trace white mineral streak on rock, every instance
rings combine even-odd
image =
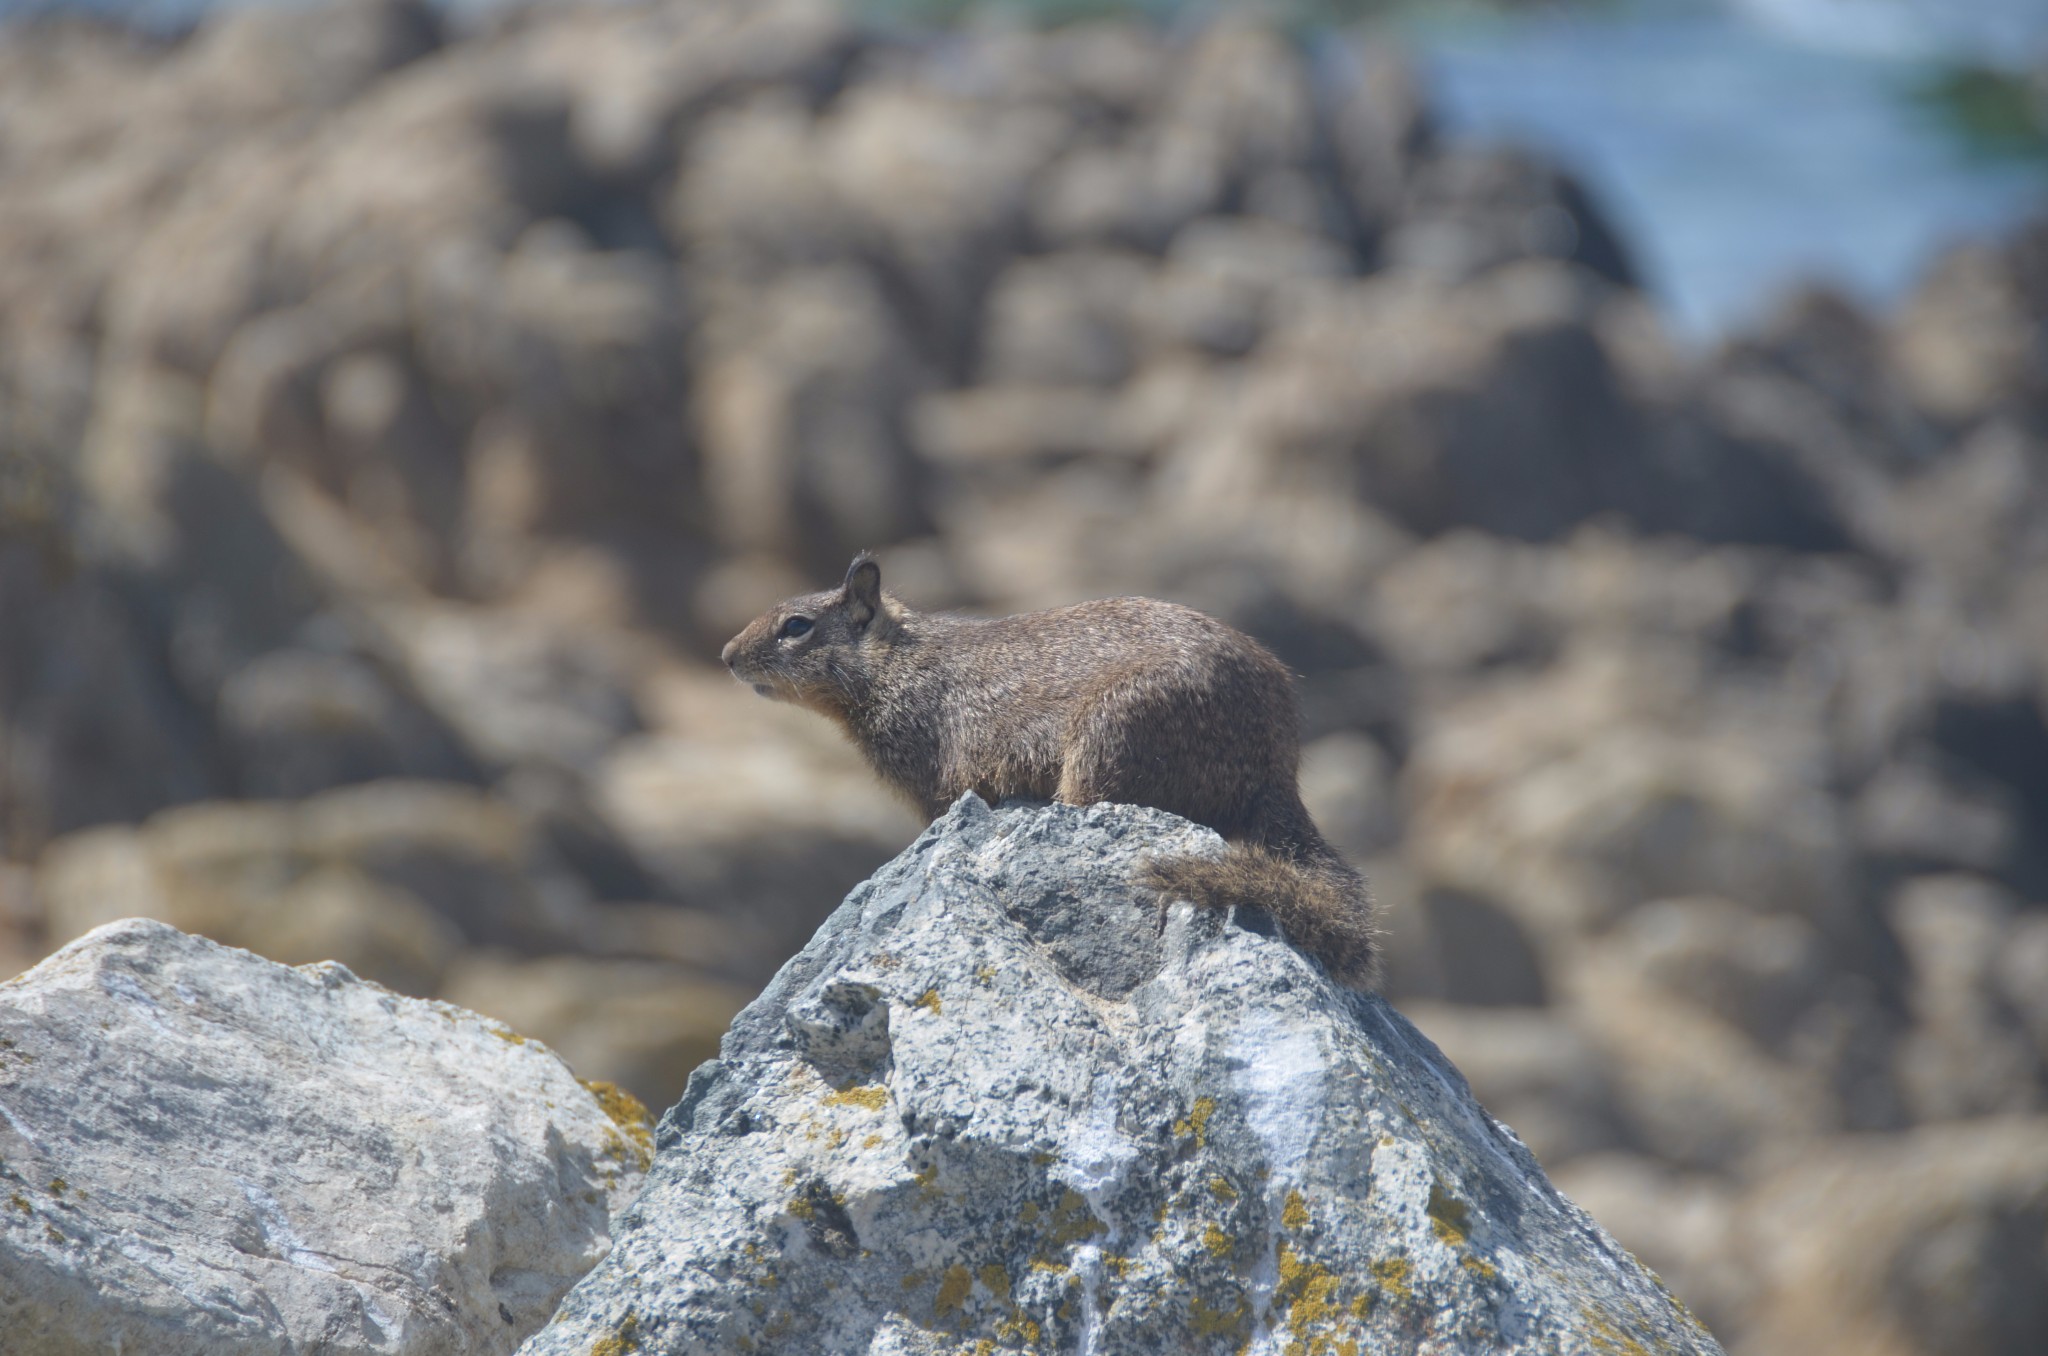
[[[1244,1106],[1246,1123],[1259,1140],[1270,1177],[1265,1189],[1269,1209],[1276,1217],[1284,1212],[1287,1193],[1300,1185],[1325,1095],[1327,1071],[1313,1030],[1290,1024],[1269,1010],[1245,1014],[1229,1028],[1225,1057],[1233,1088]],[[1254,1314],[1268,1312],[1281,1278],[1277,1236],[1270,1251],[1257,1261],[1249,1287]],[[1257,1356],[1283,1350],[1289,1338],[1285,1332],[1261,1322],[1249,1351]]]
[[[1121,806],[989,808],[970,795],[857,892],[743,1014],[664,1122],[648,1189],[618,1223],[613,1253],[577,1287],[520,1356],[587,1356],[595,1349],[706,1356],[749,1350],[825,1356],[964,1356],[1008,1350],[1130,1356],[1279,1352],[1608,1356],[1623,1349],[1714,1356],[1720,1349],[1636,1263],[1550,1187],[1528,1152],[1487,1117],[1439,1053],[1380,1001],[1339,990],[1282,940],[1219,914],[1175,909],[1162,935],[1153,904],[1129,883],[1145,855],[1217,849],[1215,836],[1165,815]]]
[[[1320,1120],[1328,1083],[1326,1067],[1314,1030],[1289,1024],[1273,1011],[1257,1011],[1241,1015],[1228,1031],[1227,1058],[1232,1087],[1245,1107],[1245,1119],[1260,1141],[1277,1190],[1298,1182]]]
[[[286,1356],[290,1353],[470,1356],[506,1352],[543,1323],[565,1289],[606,1251],[609,1218],[636,1190],[646,1153],[552,1053],[471,1012],[394,995],[331,963],[294,970],[147,921],[104,925],[0,990],[0,1352],[54,1356]]]
[[[1117,1080],[1112,1074],[1091,1080],[1086,1111],[1070,1122],[1062,1142],[1060,1178],[1081,1194],[1095,1218],[1115,1218],[1108,1202],[1121,1185],[1126,1171],[1139,1159],[1140,1147],[1116,1129],[1121,1102]],[[1076,1251],[1073,1272],[1081,1281],[1081,1311],[1077,1350],[1084,1356],[1093,1356],[1098,1351],[1103,1309],[1100,1296],[1105,1266],[1105,1252],[1114,1253],[1120,1242],[1121,1231],[1113,1227],[1104,1245],[1082,1244]]]
[[[38,1140],[23,1122],[10,1111],[4,1103],[0,1103],[0,1119],[4,1119],[15,1134],[32,1147],[40,1147]]]

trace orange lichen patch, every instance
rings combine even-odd
[[[850,1087],[827,1093],[822,1100],[824,1105],[831,1106],[853,1105],[872,1111],[880,1111],[886,1106],[888,1095],[885,1085],[877,1083]]]
[[[963,1309],[972,1287],[972,1277],[964,1265],[955,1263],[946,1270],[942,1276],[934,1304],[935,1315],[942,1319]]]
[[[942,1001],[936,988],[929,988],[914,1001],[913,1007],[927,1011],[935,1016],[942,1015]]]
[[[1196,1099],[1187,1117],[1176,1121],[1172,1129],[1175,1134],[1184,1137],[1192,1137],[1197,1148],[1204,1147],[1206,1142],[1206,1125],[1217,1107],[1214,1098],[1202,1095]]]
[[[585,1088],[591,1093],[607,1116],[645,1155],[651,1156],[654,1148],[653,1134],[654,1116],[637,1097],[615,1084],[604,1080],[580,1080]]]
[[[1217,1175],[1210,1178],[1208,1184],[1211,1191],[1219,1200],[1227,1205],[1234,1202],[1238,1197],[1238,1192],[1224,1177]]]
[[[1282,1218],[1283,1227],[1291,1231],[1297,1231],[1307,1227],[1310,1222],[1310,1217],[1304,1197],[1298,1190],[1290,1190],[1285,1200]]]
[[[1203,1237],[1204,1246],[1212,1256],[1221,1257],[1227,1256],[1235,1247],[1235,1239],[1213,1222],[1207,1225]]]
[[[1327,1350],[1330,1339],[1327,1334],[1319,1335],[1312,1330],[1344,1316],[1345,1311],[1337,1304],[1338,1278],[1323,1264],[1305,1260],[1284,1242],[1279,1249],[1280,1282],[1275,1295],[1275,1308],[1286,1315],[1287,1329],[1306,1354]]]
[[[1391,1257],[1371,1263],[1370,1270],[1383,1289],[1397,1299],[1404,1301],[1413,1298],[1409,1278],[1413,1268],[1407,1259],[1400,1257]]]
[[[1652,1356],[1650,1350],[1640,1341],[1624,1332],[1605,1314],[1588,1309],[1582,1309],[1581,1314],[1586,1324],[1586,1335],[1595,1349],[1610,1356]]]
[[[1477,1256],[1467,1255],[1459,1259],[1461,1267],[1482,1281],[1492,1281],[1498,1276],[1497,1268]]]
[[[627,1353],[641,1350],[637,1334],[637,1317],[629,1312],[610,1336],[600,1339],[591,1346],[589,1356],[623,1356]]]

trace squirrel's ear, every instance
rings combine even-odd
[[[865,626],[881,609],[880,571],[878,563],[871,557],[864,554],[852,561],[845,579],[844,595],[851,618],[856,625]]]

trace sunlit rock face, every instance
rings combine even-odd
[[[848,901],[746,1012],[661,1125],[650,1186],[615,1229],[615,1248],[522,1353],[803,1351],[808,1352],[1508,1352],[1720,1351],[1658,1281],[1552,1187],[1522,1142],[1479,1107],[1457,1070],[1383,1000],[1342,990],[1254,915],[1165,913],[1128,882],[1146,854],[1217,850],[1213,834],[1158,812],[1118,806],[990,808],[969,795]]]
[[[546,1320],[558,1299],[607,1249],[607,1224],[639,1186],[650,1150],[644,1112],[613,1087],[581,1084],[556,1055],[496,1022],[445,1004],[400,997],[331,963],[293,969],[142,919],[102,926],[0,988],[0,1350],[50,1356],[272,1356],[316,1352],[340,1356],[481,1356],[508,1351]]]

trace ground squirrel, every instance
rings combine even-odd
[[[1291,940],[1349,986],[1369,987],[1378,957],[1363,878],[1322,839],[1298,794],[1298,715],[1290,671],[1261,644],[1215,619],[1179,605],[1131,596],[994,619],[916,612],[882,591],[879,565],[866,555],[855,558],[841,588],[792,598],[768,610],[724,647],[721,659],[759,694],[827,714],[847,732],[879,774],[932,820],[968,789],[992,803],[1013,795],[1082,806],[1106,800],[1155,807],[1207,825],[1235,844],[1222,859],[1182,857],[1150,862],[1144,884],[1212,908],[1244,903],[1270,912]]]

